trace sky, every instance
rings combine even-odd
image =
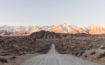
[[[105,23],[105,0],[0,0],[0,25],[54,25],[63,24],[65,22],[70,23],[68,24],[83,25],[97,24],[101,24]]]

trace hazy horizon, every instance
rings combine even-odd
[[[33,25],[35,24],[31,25],[20,25],[22,24],[18,25],[12,25],[8,24],[10,25],[6,24],[0,24],[0,26],[6,26],[4,25],[9,26],[46,26],[59,25],[67,23],[66,24],[81,26],[85,26],[94,25],[105,25],[105,23],[101,23],[93,24],[82,25],[78,24],[71,24],[67,22],[63,22],[65,23],[56,24],[52,24],[46,25],[48,24],[44,25],[39,25],[41,24]]]
[[[83,25],[97,24],[101,24],[105,23],[105,0],[51,0],[53,1],[49,0],[43,0],[45,1],[41,0],[1,0],[0,3],[0,25],[20,25],[24,26],[29,25],[42,25],[40,26],[47,25],[54,25],[63,24],[65,22],[70,23],[68,24]]]

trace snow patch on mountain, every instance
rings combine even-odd
[[[36,32],[41,30],[50,31],[54,31],[55,33],[55,29],[56,30],[62,33],[63,30],[63,32],[68,33],[76,32],[77,33],[89,33],[89,31],[93,31],[91,30],[95,29],[99,32],[99,29],[102,29],[100,30],[105,31],[105,24],[95,24],[86,26],[74,25],[73,25],[66,23],[58,25],[44,26],[12,26],[4,25],[0,25],[0,34],[3,33],[12,33],[10,34],[15,33],[22,32],[31,33]],[[59,29],[60,29],[60,30],[59,31]],[[97,29],[98,29],[98,30],[97,30]],[[62,31],[61,31],[61,30],[62,30]]]

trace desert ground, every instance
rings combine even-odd
[[[78,57],[79,58],[80,58],[94,62],[105,65],[105,39],[105,35],[97,35],[81,34],[61,34],[49,32],[38,32],[40,33],[36,32],[38,33],[34,33],[31,35],[23,37],[9,38],[10,37],[6,38],[1,38],[0,41],[0,65],[19,65],[23,62],[29,58],[30,58],[37,55],[44,54],[48,53],[48,52],[50,49],[52,44],[54,44],[56,49],[59,54],[67,54]]]

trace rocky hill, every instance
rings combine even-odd
[[[30,35],[31,38],[42,39],[60,39],[71,35],[69,34],[58,33],[46,31],[38,31],[40,32],[35,32]]]

